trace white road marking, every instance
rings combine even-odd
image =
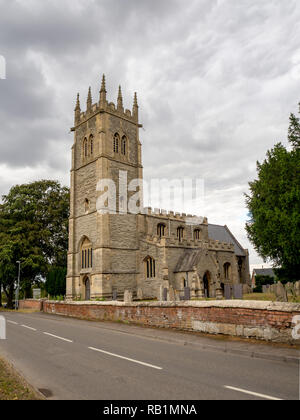
[[[22,325],[20,326],[30,330],[34,331],[38,331],[36,329],[25,325]]]
[[[45,332],[42,333],[44,334],[58,339],[68,342],[73,343],[73,341],[62,337],[58,336]]]
[[[7,322],[15,325],[18,325],[18,323],[10,320],[7,320]]]
[[[226,388],[235,391],[247,394],[258,397],[265,399],[272,400],[281,401],[282,399],[270,396],[263,394],[257,393],[242,389],[229,386],[223,386]]]
[[[109,355],[115,357],[126,360],[132,362],[149,367],[159,370],[162,370],[162,368],[154,365],[143,362],[133,359],[129,358],[119,355],[102,350],[95,348],[91,347],[87,347],[91,350]]]

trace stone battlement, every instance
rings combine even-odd
[[[122,110],[117,109],[116,105],[112,102],[106,102],[106,104],[104,104],[104,107],[100,107],[100,104],[98,103],[93,104],[90,110],[85,111],[80,113],[80,115],[79,120],[78,120],[76,125],[83,123],[92,117],[96,115],[101,112],[109,112],[119,117],[122,117],[133,122],[133,123],[137,124],[137,120],[136,118],[132,116],[132,112],[128,109]]]
[[[117,101],[117,105],[112,102],[108,102],[106,98],[106,93],[105,76],[103,75],[99,101],[93,105],[92,100],[92,95],[90,87],[88,93],[86,111],[82,112],[80,105],[79,93],[77,96],[77,100],[75,110],[75,127],[83,123],[98,114],[102,112],[106,112],[116,116],[119,118],[124,119],[133,123],[139,126],[138,119],[138,109],[137,96],[135,92],[134,97],[132,112],[128,109],[124,109],[123,104],[123,100],[121,88],[119,85],[119,89]]]
[[[163,218],[167,220],[170,219],[181,221],[191,225],[198,225],[202,224],[207,225],[209,220],[205,217],[198,216],[184,213],[180,213],[172,211],[168,211],[163,209],[156,209],[158,208],[153,209],[150,207],[146,207],[145,209],[144,207],[142,214],[150,216],[155,217]]]

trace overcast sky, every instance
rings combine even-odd
[[[141,133],[145,179],[156,177],[175,178],[186,177],[203,178],[205,182],[205,208],[193,210],[208,217],[210,223],[227,224],[245,248],[249,248],[252,265],[262,264],[246,237],[244,227],[247,216],[244,193],[248,191],[248,182],[256,177],[256,161],[264,159],[266,151],[279,141],[286,143],[289,113],[297,113],[300,93],[300,0],[42,0],[0,0],[0,54],[7,60],[6,80],[0,80],[0,116],[1,138],[0,161],[0,195],[7,193],[12,185],[44,178],[57,179],[69,186],[70,153],[73,137],[68,131],[72,125],[76,93],[80,91],[82,108],[85,108],[88,86],[92,86],[93,102],[97,102],[102,72],[107,76],[108,100],[116,102],[118,84],[122,85],[125,108],[131,108],[134,90],[138,92],[141,122],[145,125]]]

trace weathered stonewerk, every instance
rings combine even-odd
[[[61,302],[45,301],[43,307],[44,312],[91,320],[104,321],[116,321],[129,322],[146,326],[175,329],[250,338],[281,343],[300,344],[300,340],[293,339],[292,332],[295,326],[293,318],[300,315],[300,304],[247,301],[205,301],[183,302],[151,302],[135,303],[113,302]]]
[[[90,89],[88,96],[86,112],[81,112],[79,97],[75,108],[74,139],[72,154],[67,291],[67,298],[86,300],[101,298],[123,297],[125,290],[131,291],[134,298],[158,298],[162,287],[167,295],[171,286],[175,294],[182,296],[189,287],[192,297],[212,297],[221,298],[226,284],[250,283],[248,251],[241,246],[226,226],[210,225],[207,219],[171,211],[143,209],[143,192],[140,186],[143,178],[142,149],[138,131],[142,126],[139,122],[139,108],[135,94],[132,111],[124,109],[121,89],[119,89],[117,104],[107,101],[106,95],[105,78],[103,77],[99,101],[93,105]],[[98,181],[112,180],[116,188],[116,208],[109,202],[106,208],[101,207],[101,197],[105,190]],[[139,211],[129,214],[127,205],[135,196]],[[130,184],[133,180],[140,180],[134,191]]]

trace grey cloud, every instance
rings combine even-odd
[[[263,159],[266,151],[276,142],[286,138],[289,112],[296,112],[299,98],[300,63],[299,30],[300,8],[298,1],[267,0],[263,2],[256,0],[193,0],[186,2],[179,0],[106,0],[102,1],[82,0],[29,0],[0,1],[0,53],[7,58],[7,80],[0,80],[0,112],[1,134],[0,167],[0,194],[5,193],[15,179],[11,174],[22,172],[24,180],[48,176],[58,178],[65,183],[68,178],[72,137],[68,132],[73,123],[73,112],[76,93],[80,92],[82,109],[85,105],[88,86],[92,86],[94,102],[98,99],[101,73],[106,72],[109,100],[116,100],[118,83],[122,84],[125,106],[131,108],[133,91],[138,91],[141,119],[146,130],[141,130],[145,178],[158,177],[175,178],[188,176],[205,179],[209,221],[231,225],[239,239],[249,247],[243,227],[247,214],[242,193],[248,189],[248,182],[255,177],[255,161]],[[253,252],[252,262],[260,261]]]

